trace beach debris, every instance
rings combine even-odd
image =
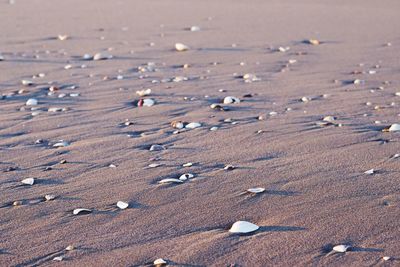
[[[94,61],[104,60],[111,59],[113,56],[107,52],[105,51],[101,52],[99,52],[94,55],[93,58]]]
[[[215,131],[219,129],[219,127],[215,126],[211,127],[209,130],[211,131]]]
[[[184,181],[186,181],[188,179],[194,178],[194,175],[190,173],[184,173],[186,174],[182,174],[179,178],[179,180]]]
[[[58,40],[63,41],[68,39],[70,37],[67,35],[61,34],[60,33],[57,37]]]
[[[303,102],[307,102],[311,101],[311,98],[307,97],[302,97],[301,100]]]
[[[114,168],[118,167],[114,164],[111,164],[107,167]]]
[[[19,206],[23,205],[23,201],[15,201],[11,204],[14,206]]]
[[[152,90],[150,88],[148,89],[135,91],[137,92],[135,93],[141,97],[150,95]]]
[[[61,256],[57,256],[53,258],[53,261],[59,261],[59,262],[63,260],[64,258]]]
[[[56,197],[57,196],[50,194],[48,194],[44,196],[45,201],[50,201],[55,199]]]
[[[226,111],[230,109],[229,108],[221,106],[221,105],[214,103],[210,105],[210,108],[213,109],[222,111]]]
[[[33,82],[29,80],[21,80],[22,85],[27,86],[32,86],[33,84]]]
[[[92,210],[84,208],[78,208],[73,210],[73,215],[84,215],[89,214],[93,211]]]
[[[4,57],[0,52],[0,61],[4,61],[5,58]]]
[[[121,201],[118,201],[116,205],[119,209],[123,210],[127,208],[128,208],[129,204],[129,203]]]
[[[154,105],[155,104],[155,100],[154,100],[150,98],[143,98],[145,99],[141,99],[137,102],[137,106],[140,107],[150,107]]]
[[[160,184],[176,183],[183,183],[183,181],[179,179],[171,178],[165,178],[167,179],[163,179],[158,182]]]
[[[254,188],[250,188],[246,190],[247,192],[256,194],[265,192],[265,188],[261,187],[258,187]]]
[[[180,43],[176,43],[175,46],[176,51],[182,52],[185,51],[189,50],[189,47],[187,45]]]
[[[387,256],[385,256],[381,258],[385,261],[387,261],[391,260],[391,257]]]
[[[70,143],[66,141],[61,140],[59,141],[52,146],[56,148],[61,147],[66,147],[70,145]]]
[[[232,96],[228,96],[224,98],[223,103],[225,104],[240,103],[240,99],[236,97]]]
[[[260,81],[262,80],[254,74],[250,73],[247,73],[243,75],[243,78],[244,82],[249,83]]]
[[[199,26],[191,26],[190,29],[191,32],[196,32],[201,30]]]
[[[330,122],[332,122],[336,120],[336,117],[332,116],[325,116],[323,119],[323,121]]]
[[[355,79],[354,81],[353,79],[353,84],[358,85],[362,83],[363,83],[363,81],[359,79]]]
[[[33,178],[26,178],[22,180],[21,183],[25,185],[33,185],[35,183],[35,179]]]
[[[150,149],[149,147],[149,151],[161,151],[166,149],[163,145],[155,144],[153,145],[151,145]]]
[[[370,175],[374,174],[375,172],[375,170],[373,169],[371,169],[366,171],[363,173]]]
[[[184,167],[189,167],[193,166],[193,163],[191,162],[189,162],[182,165]]]
[[[337,253],[344,253],[348,251],[351,247],[349,245],[345,245],[341,244],[342,245],[337,245],[332,248],[332,252]]]
[[[308,39],[310,40],[306,40],[306,43],[313,45],[319,45],[320,43],[320,41],[316,39]]]
[[[235,169],[236,167],[230,164],[226,165],[223,169],[227,171],[229,171]]]
[[[149,164],[148,167],[151,168],[155,168],[161,166],[161,164],[155,163],[151,163],[153,164]]]
[[[172,121],[171,124],[172,127],[178,129],[183,129],[185,126],[184,122],[180,121]]]
[[[238,221],[234,223],[229,230],[230,234],[231,233],[245,234],[253,232],[259,229],[259,226],[256,225],[252,223],[245,221]]]
[[[68,245],[65,249],[67,251],[71,251],[75,249],[76,248],[72,245]]]
[[[284,47],[280,46],[277,50],[279,52],[286,52],[290,50],[290,47],[286,46],[288,47]]]
[[[34,98],[31,98],[26,101],[26,106],[34,106],[38,105],[38,100]]]
[[[400,124],[394,123],[396,124],[393,124],[389,127],[384,128],[382,131],[385,132],[395,132],[400,131]]]
[[[153,265],[158,267],[161,266],[166,265],[167,263],[164,259],[160,258],[158,259],[156,259],[153,263]]]
[[[197,122],[190,122],[192,123],[188,123],[185,127],[187,129],[194,129],[202,126],[202,124]]]

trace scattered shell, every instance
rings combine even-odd
[[[325,116],[323,119],[323,121],[330,122],[332,122],[336,120],[336,117],[332,116]]]
[[[311,98],[307,97],[302,97],[301,100],[303,102],[307,102],[311,101]]]
[[[146,98],[144,99],[140,99],[137,104],[138,107],[143,107],[141,106],[149,107],[153,106],[155,104],[155,100],[154,100],[150,98]]]
[[[225,170],[232,170],[236,168],[235,166],[229,164],[225,166],[224,169]]]
[[[260,81],[261,79],[256,76],[255,74],[248,73],[243,75],[244,82],[249,83]]]
[[[61,256],[56,256],[58,257],[54,257],[53,260],[54,261],[62,261],[63,259],[63,257]]]
[[[161,164],[153,163],[151,164],[149,164],[148,167],[151,168],[155,168],[161,166]]]
[[[127,207],[128,209],[129,203],[124,202],[122,201],[118,201],[116,205],[118,205],[116,206],[122,210],[126,209]]]
[[[334,252],[340,253],[344,253],[351,247],[347,245],[337,245],[333,247],[332,250]]]
[[[156,145],[152,145],[149,150],[150,151],[160,151],[165,150],[165,147],[161,145],[155,144]]]
[[[180,52],[189,50],[189,47],[188,46],[181,43],[176,43],[175,46],[176,51],[179,51]]]
[[[79,209],[74,209],[73,212],[74,216],[75,215],[83,214],[82,215],[88,214],[92,212],[92,210],[84,208],[77,208]]]
[[[382,131],[387,132],[395,132],[400,131],[400,124],[396,124],[398,123],[394,124],[393,124],[389,127],[382,130]]]
[[[373,169],[371,169],[366,171],[363,173],[370,175],[374,174],[375,172],[375,170]]]
[[[391,260],[391,257],[387,256],[383,256],[385,257],[381,258],[385,261],[387,261]]]
[[[65,249],[67,251],[71,251],[75,249],[76,248],[72,245],[68,245]]]
[[[181,121],[173,121],[172,123],[171,121],[171,126],[174,128],[179,129],[183,129],[184,127],[184,123]]]
[[[183,183],[183,181],[178,179],[172,178],[165,178],[167,179],[163,179],[159,181],[160,184],[173,183]]]
[[[240,99],[232,96],[228,96],[224,98],[223,103],[226,104],[236,103],[240,103]]]
[[[236,221],[231,227],[229,231],[229,232],[234,233],[242,233],[244,234],[253,232],[259,229],[259,226],[256,225],[252,223],[245,221]]]
[[[321,43],[316,39],[310,39],[306,41],[308,42],[306,43],[313,45],[318,45]]]
[[[15,201],[11,204],[14,206],[19,206],[23,205],[23,201]]]
[[[290,47],[279,47],[277,50],[280,52],[286,52],[290,50]]]
[[[70,144],[69,142],[60,140],[60,141],[54,144],[53,147],[66,147],[70,145]]]
[[[196,32],[201,30],[199,26],[191,26],[190,29],[191,30],[189,31]]]
[[[96,53],[93,57],[93,60],[97,61],[100,60],[104,60],[111,59],[113,56],[107,52],[98,52],[100,53]]]
[[[178,180],[185,181],[188,179],[194,178],[194,175],[190,173],[186,173],[182,175],[178,178],[180,179]]]
[[[187,129],[194,129],[202,126],[201,123],[196,122],[192,122],[188,124],[184,127]]]
[[[67,35],[61,35],[61,34],[57,36],[58,40],[59,40],[63,41],[68,39],[70,37]]]
[[[23,80],[21,81],[22,85],[29,86],[33,85],[33,82],[29,80]]]
[[[186,163],[181,166],[185,167],[189,167],[193,166],[193,163],[189,162],[190,163]]]
[[[50,201],[55,199],[56,197],[57,196],[50,194],[48,194],[44,196],[44,198],[46,201]]]
[[[247,189],[247,192],[257,194],[257,193],[261,193],[265,191],[265,188],[261,187],[256,187],[258,188],[253,188]]]
[[[140,90],[136,91],[136,94],[142,97],[145,96],[146,96],[150,95],[152,90],[149,88],[150,89]]]
[[[153,262],[153,265],[158,266],[166,265],[167,263],[166,261],[161,258],[157,259]]]
[[[34,98],[31,98],[27,100],[26,103],[27,106],[34,106],[38,105],[38,100]]]
[[[25,178],[27,179],[23,179],[21,182],[22,184],[29,185],[33,185],[35,183],[35,179],[33,178]]]
[[[210,128],[210,131],[215,131],[219,129],[217,126],[214,126]]]

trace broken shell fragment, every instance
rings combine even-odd
[[[157,259],[153,262],[154,267],[155,266],[162,266],[167,264],[167,262],[161,258]]]
[[[391,257],[387,256],[383,256],[385,257],[381,258],[385,261],[387,261],[391,260]]]
[[[332,116],[325,116],[323,119],[323,121],[330,122],[332,122],[336,120],[336,117]]]
[[[385,132],[395,132],[400,131],[400,124],[396,124],[398,123],[394,124],[393,124],[389,127],[383,129],[382,131]]]
[[[178,178],[180,179],[178,180],[185,181],[188,179],[194,178],[194,175],[190,173],[186,173],[182,175]]]
[[[165,150],[165,147],[161,145],[155,144],[156,145],[152,145],[149,150],[150,151],[160,151]]]
[[[265,188],[261,187],[256,187],[258,188],[253,188],[247,189],[247,192],[256,194],[261,193],[265,191]]]
[[[46,201],[50,201],[55,199],[56,197],[57,196],[50,194],[48,194],[44,196],[44,198]]]
[[[306,41],[308,44],[315,45],[319,45],[320,44],[319,40],[315,39],[310,39]]]
[[[245,221],[238,221],[234,223],[229,230],[230,233],[233,233],[244,234],[253,232],[259,229],[259,226],[256,225],[252,223]]]
[[[68,35],[62,35],[60,34],[57,36],[58,40],[63,41],[68,39],[69,38]]]
[[[184,127],[184,123],[181,121],[173,121],[172,123],[171,121],[171,126],[174,128],[179,129],[183,129]]]
[[[75,249],[76,248],[72,245],[68,245],[65,249],[67,251],[71,251]]]
[[[176,51],[179,51],[180,52],[189,50],[189,47],[187,45],[180,43],[176,43],[175,46]]]
[[[235,169],[235,166],[234,166],[230,164],[226,165],[224,168],[224,170],[228,170],[227,171]]]
[[[84,208],[77,208],[79,209],[74,209],[73,211],[73,215],[84,215],[88,214],[92,212],[92,210]]]
[[[224,98],[223,103],[226,104],[236,103],[240,103],[240,99],[232,96],[228,96]]]
[[[373,169],[371,169],[366,171],[363,173],[370,175],[374,174],[375,172],[375,170]]]
[[[193,166],[193,163],[189,162],[190,163],[186,163],[181,166],[185,167],[189,167]]]
[[[130,204],[122,201],[118,201],[117,204],[116,204],[119,209],[123,210],[127,208],[128,208],[129,205]]]
[[[136,94],[142,97],[145,96],[147,96],[151,94],[151,89],[149,88],[150,89],[140,90],[136,91]]]
[[[344,253],[351,247],[347,245],[337,245],[333,247],[332,250],[334,252],[340,253]]]
[[[29,185],[33,185],[35,183],[35,179],[33,178],[25,178],[27,179],[23,179],[21,182],[22,184]]]
[[[27,106],[34,106],[38,105],[38,100],[34,98],[31,98],[27,100],[26,103]]]
[[[167,179],[163,179],[158,182],[160,184],[176,183],[183,183],[183,181],[179,179],[171,178],[165,178]]]
[[[29,80],[23,80],[21,81],[22,85],[29,86],[33,85],[33,82]]]
[[[63,257],[61,256],[57,256],[53,258],[53,261],[59,261],[59,262],[63,260]]]

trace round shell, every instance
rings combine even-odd
[[[236,221],[231,227],[229,231],[229,232],[234,233],[242,233],[244,234],[253,232],[259,229],[259,226],[256,225],[252,223],[245,221]]]
[[[121,201],[118,201],[116,205],[118,205],[116,206],[122,210],[126,209],[127,207],[128,209],[129,203]]]
[[[261,193],[265,191],[265,188],[261,187],[256,187],[258,188],[253,188],[247,189],[247,192],[257,194],[257,193]]]

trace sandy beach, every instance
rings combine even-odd
[[[400,266],[400,260],[400,43],[400,2],[396,0],[319,1],[315,0],[217,0],[151,0],[147,1],[125,0],[7,0],[0,3],[0,266],[353,266]],[[249,222],[249,233],[236,233],[234,223],[240,221]]]

